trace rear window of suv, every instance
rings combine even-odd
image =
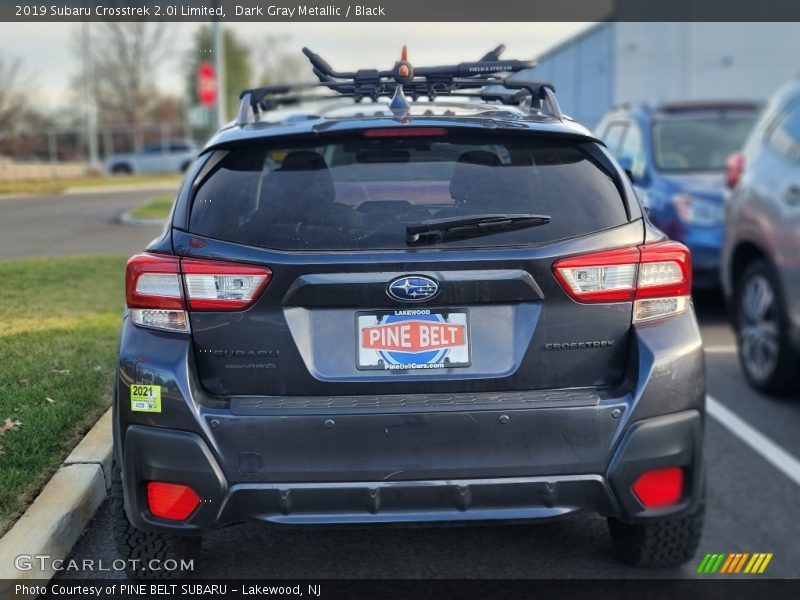
[[[724,171],[726,161],[730,155],[740,150],[754,124],[757,115],[754,111],[751,115],[730,117],[726,116],[695,117],[656,121],[653,126],[655,165],[661,172]]]
[[[360,135],[306,143],[247,145],[219,152],[226,153],[200,185],[193,198],[189,224],[190,233],[237,243],[281,250],[374,250],[407,248],[406,227],[421,221],[493,214],[534,214],[552,217],[546,225],[435,243],[441,248],[534,245],[582,235],[623,224],[628,220],[622,198],[613,178],[576,143],[535,136],[499,138],[495,135],[482,138],[449,135],[426,137],[369,137]]]

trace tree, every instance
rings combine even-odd
[[[35,96],[34,85],[25,70],[21,59],[0,55],[0,155],[14,157],[47,156],[47,139],[42,134],[47,128],[53,125],[52,119],[41,114],[38,104],[29,99]]]
[[[233,118],[237,112],[239,105],[239,93],[250,86],[252,81],[252,72],[249,49],[244,43],[239,40],[230,28],[225,28],[223,32],[224,73],[225,85],[224,93],[226,112],[226,118]],[[214,58],[212,52],[212,34],[209,26],[205,25],[196,31],[194,39],[194,45],[189,55],[187,63],[187,92],[190,98],[197,99],[197,70],[202,62],[213,62]]]
[[[160,102],[155,83],[160,67],[169,56],[172,48],[168,24],[148,22],[104,22],[91,25],[89,36],[89,48],[92,78],[90,88],[100,115],[100,121],[133,124],[142,124],[149,120],[152,111]],[[80,35],[75,41],[75,47],[84,67],[88,65],[84,40]],[[89,76],[85,71],[81,77]]]
[[[10,137],[17,129],[20,115],[25,109],[26,104],[24,95],[20,90],[21,59],[0,56],[0,140]]]
[[[306,58],[298,51],[294,52],[286,49],[291,41],[291,36],[287,34],[266,35],[260,46],[260,50],[257,55],[258,70],[257,85],[271,85],[279,83],[292,83],[309,80],[313,77],[311,68]]]

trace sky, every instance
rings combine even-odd
[[[227,23],[223,26],[233,29],[243,41],[257,48],[261,48],[264,36],[273,35],[287,36],[286,50],[299,52],[303,46],[307,46],[324,57],[335,68],[342,70],[361,68],[388,68],[399,58],[401,46],[407,43],[411,64],[437,64],[475,60],[488,50],[501,43],[506,44],[505,58],[531,59],[590,25],[585,23],[270,23]],[[57,106],[68,97],[70,80],[80,70],[73,46],[82,24],[73,23],[0,23],[0,56],[21,58],[24,75],[38,94],[53,98],[53,106]],[[174,37],[173,54],[156,76],[161,90],[173,93],[183,93],[185,80],[183,74],[185,58],[198,23],[172,23],[170,33]]]

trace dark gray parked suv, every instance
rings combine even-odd
[[[323,87],[366,102],[286,113],[279,106],[298,102],[294,87],[276,87],[245,91],[239,118],[210,141],[185,178],[167,231],[127,264],[127,299],[115,392],[115,537],[135,576],[149,576],[149,560],[191,556],[207,530],[243,521],[290,525],[528,521],[587,511],[607,516],[619,555],[632,564],[667,566],[690,560],[701,534],[703,509],[702,449],[705,393],[701,341],[690,298],[691,262],[688,250],[647,224],[625,174],[591,133],[562,115],[550,85],[496,76],[530,66],[525,62],[494,60],[415,70],[403,59],[390,71],[336,72],[309,51]],[[450,94],[446,102],[406,99]]]
[[[731,189],[726,204],[726,235],[723,253],[723,288],[729,301],[737,335],[740,361],[749,382],[758,389],[774,393],[797,392],[800,377],[797,370],[800,365],[800,83],[792,82],[777,92],[752,132],[741,154],[733,155],[728,162],[727,185]]]

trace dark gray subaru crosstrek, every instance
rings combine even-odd
[[[203,532],[242,521],[288,525],[536,521],[585,510],[607,516],[618,554],[631,564],[673,566],[691,559],[701,534],[703,509],[702,449],[705,393],[701,340],[691,302],[691,260],[686,247],[668,240],[644,218],[629,181],[599,141],[561,113],[550,85],[524,79],[526,63],[489,56],[476,63],[416,69],[403,59],[389,71],[337,72],[310,51],[320,84],[339,100],[320,99],[313,112],[280,108],[313,97],[310,85],[245,91],[238,119],[213,137],[186,176],[165,233],[127,263],[127,307],[122,332],[114,404],[115,476],[113,489],[116,543],[136,575],[152,576],[148,562],[197,554]]]

